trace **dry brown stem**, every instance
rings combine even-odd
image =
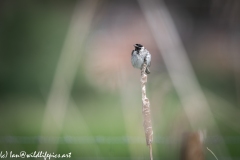
[[[141,71],[141,79],[142,97],[142,104],[143,122],[144,130],[145,132],[146,142],[149,147],[150,151],[150,158],[151,160],[153,159],[152,154],[152,149],[153,133],[151,119],[150,104],[149,100],[146,96],[146,92],[147,74],[145,72],[147,66],[145,62],[144,64]]]

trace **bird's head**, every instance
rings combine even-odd
[[[136,51],[139,51],[144,49],[143,45],[139,44],[135,44],[134,46]]]

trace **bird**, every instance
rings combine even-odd
[[[133,67],[135,68],[142,69],[144,63],[146,63],[147,67],[146,68],[145,73],[150,74],[150,72],[149,68],[151,64],[151,56],[150,52],[142,45],[140,44],[136,44],[134,45],[135,49],[132,51],[131,56],[131,62]]]

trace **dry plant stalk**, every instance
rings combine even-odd
[[[150,151],[150,159],[153,160],[152,153],[152,148],[153,134],[151,118],[150,108],[150,104],[149,100],[146,96],[146,92],[147,74],[145,72],[147,66],[146,63],[144,63],[141,72],[141,80],[142,96],[142,104],[143,122],[144,130],[145,132],[146,142],[149,147]]]

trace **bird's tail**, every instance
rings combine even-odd
[[[150,71],[148,67],[147,66],[145,72],[148,74],[150,74]]]

